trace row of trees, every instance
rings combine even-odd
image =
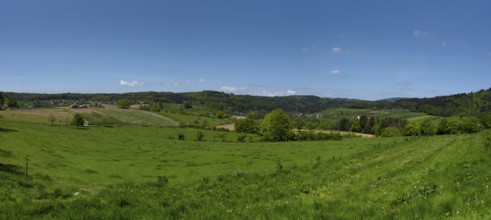
[[[476,133],[486,128],[491,128],[491,113],[486,113],[480,118],[473,116],[456,117],[456,116],[441,119],[438,123],[429,118],[421,121],[411,121],[404,127],[403,132],[403,136],[425,136],[451,134]]]
[[[369,134],[381,135],[383,130],[390,127],[395,129],[400,130],[406,126],[407,122],[408,121],[400,118],[390,117],[376,117],[363,115],[356,118],[343,118],[337,122],[335,126],[335,130],[343,131],[358,132]]]
[[[360,132],[382,136],[426,136],[440,134],[476,133],[486,128],[491,128],[491,112],[482,114],[478,117],[474,116],[452,117],[440,119],[438,123],[429,118],[419,121],[408,121],[403,119],[391,117],[373,117],[361,116],[357,118],[344,118],[339,121],[337,125],[338,130],[343,131]],[[236,131],[240,133],[250,133],[262,135],[265,141],[311,140],[316,140],[315,136],[323,136],[315,133],[308,133],[302,132],[299,128],[297,133],[293,132],[292,127],[292,123],[288,115],[282,109],[277,109],[266,115],[261,124],[256,121],[253,115],[249,115],[246,119],[236,121]]]

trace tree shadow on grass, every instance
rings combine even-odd
[[[17,130],[2,128],[0,128],[0,132],[19,132]]]
[[[8,164],[4,164],[0,163],[0,172],[4,172],[16,174],[22,174],[21,168],[23,167],[21,167],[16,165]]]

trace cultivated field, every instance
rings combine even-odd
[[[218,132],[185,128],[129,125],[110,127],[93,127],[78,129],[72,126],[49,126],[47,118],[39,118],[39,123],[28,123],[23,119],[17,122],[4,112],[0,124],[0,219],[58,218],[93,219],[356,219],[439,219],[448,217],[478,219],[491,218],[491,191],[489,187],[491,179],[491,154],[488,131],[477,134],[427,137],[373,138],[354,138],[335,141],[271,143],[259,142],[259,136],[250,135],[243,144],[237,142],[237,134],[230,132]],[[24,174],[26,159],[29,163],[29,176],[26,181]],[[205,136],[201,142],[197,138],[199,131]],[[102,113],[117,117],[118,112],[106,112]]]

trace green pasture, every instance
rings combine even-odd
[[[355,138],[336,141],[268,143],[259,141],[259,136],[251,136],[243,143],[237,143],[237,134],[184,128],[128,125],[109,127],[93,127],[77,129],[72,126],[54,126],[13,122],[3,118],[0,123],[0,219],[58,218],[63,219],[324,219],[490,219],[491,188],[491,135],[488,130],[477,134],[424,137],[370,138]],[[29,175],[26,180],[24,172],[27,159],[29,166]],[[200,142],[196,135],[200,132],[205,136]]]
[[[331,119],[332,120],[336,119],[349,118],[353,118],[362,115],[372,116],[376,117],[380,116],[395,117],[404,119],[409,120],[419,120],[427,118],[431,118],[436,119],[440,117],[438,117],[429,115],[424,113],[414,112],[403,110],[396,109],[392,110],[378,110],[362,109],[340,108],[331,108],[333,109],[328,109],[318,114],[322,114],[323,118]]]
[[[164,111],[159,113],[161,115],[179,122],[184,125],[211,126],[216,126],[226,124],[231,122],[230,120],[213,118],[204,116],[190,114],[186,114],[167,112]]]

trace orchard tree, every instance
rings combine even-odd
[[[72,124],[76,125],[77,128],[79,128],[79,126],[83,126],[84,122],[84,118],[78,113],[77,113],[73,116],[72,123]]]
[[[120,99],[117,104],[118,104],[118,107],[122,109],[129,109],[130,105],[128,99]]]
[[[293,138],[294,134],[290,127],[290,120],[288,115],[281,109],[277,109],[268,114],[267,114],[260,127],[261,132],[265,141],[287,141]]]
[[[48,118],[48,119],[51,124],[51,126],[53,126],[55,121],[56,121],[56,119],[54,115],[52,114],[50,114]]]

